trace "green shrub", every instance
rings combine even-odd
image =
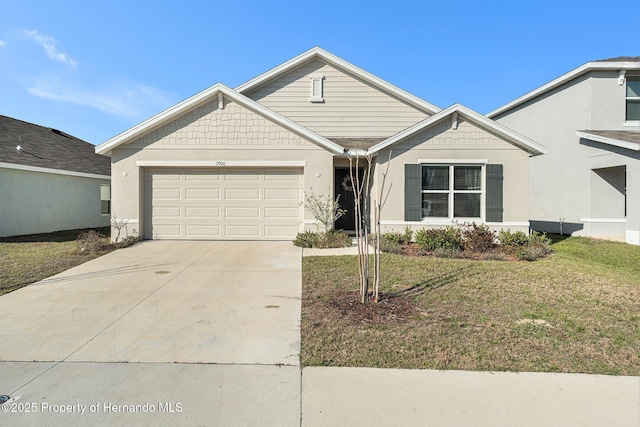
[[[389,240],[388,240],[384,238],[380,240],[380,250],[385,253],[399,254],[403,254],[403,249],[401,244],[395,241]]]
[[[305,231],[305,232],[297,234],[295,239],[293,241],[293,245],[304,248],[310,248],[317,247],[318,243],[319,243],[320,239],[319,233],[311,231]]]
[[[400,241],[401,244],[408,244],[412,242],[414,233],[410,226],[408,225],[406,226],[405,227],[404,232],[401,234]]]
[[[452,250],[463,250],[463,241],[459,229],[449,226],[448,226],[443,229],[421,229],[415,232],[415,242],[423,249],[429,250],[433,251],[438,248]]]
[[[512,233],[510,229],[508,230],[501,230],[498,234],[498,240],[503,247],[517,248],[526,246],[529,241],[529,236],[525,233],[521,231],[517,231]]]
[[[402,236],[400,233],[394,232],[385,232],[387,233],[383,233],[381,243],[385,241],[394,243],[401,244],[402,240]]]
[[[460,234],[462,237],[465,250],[475,253],[483,253],[491,251],[495,247],[496,233],[489,229],[488,225],[478,225],[474,222],[470,224],[464,224],[460,226]]]
[[[352,247],[352,238],[341,230],[330,230],[320,234],[318,244],[313,247],[324,248],[333,248]]]

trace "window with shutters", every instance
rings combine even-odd
[[[422,185],[421,192],[421,214],[422,218],[469,218],[473,219],[481,217],[481,208],[483,189],[482,180],[482,165],[461,165],[423,164],[421,170],[422,174],[421,181]]]

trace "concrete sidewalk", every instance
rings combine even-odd
[[[508,426],[582,426],[640,426],[640,377],[617,377],[594,375],[416,370],[312,367],[303,369],[302,382],[302,426],[310,426]]]

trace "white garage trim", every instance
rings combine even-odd
[[[169,161],[141,160],[135,162],[137,167],[183,167],[187,168],[194,167],[306,167],[306,161],[242,161],[226,160],[204,161],[173,160]]]

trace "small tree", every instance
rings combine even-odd
[[[119,242],[120,236],[123,229],[125,230],[125,234],[126,232],[128,238],[127,224],[128,226],[129,220],[127,219],[120,219],[114,216],[110,218],[110,223],[112,228],[114,228],[117,232],[115,243]]]
[[[370,228],[369,224],[370,218],[369,208],[371,175],[373,166],[373,156],[367,152],[363,157],[366,162],[362,178],[359,173],[360,161],[360,156],[357,154],[349,156],[349,167],[353,188],[356,222],[355,227],[357,243],[360,290],[360,299],[363,304],[369,300],[369,242]],[[378,302],[379,296],[380,274],[380,239],[381,231],[380,222],[381,212],[388,196],[391,187],[385,192],[385,184],[391,158],[391,152],[389,152],[389,159],[386,170],[382,175],[379,197],[374,204],[374,284],[373,301]]]
[[[346,210],[342,209],[339,204],[339,195],[334,199],[327,194],[318,196],[314,192],[312,188],[310,190],[310,194],[305,193],[305,200],[303,204],[304,207],[311,212],[317,222],[321,224],[325,233],[335,230],[335,221],[341,217],[346,213]]]

